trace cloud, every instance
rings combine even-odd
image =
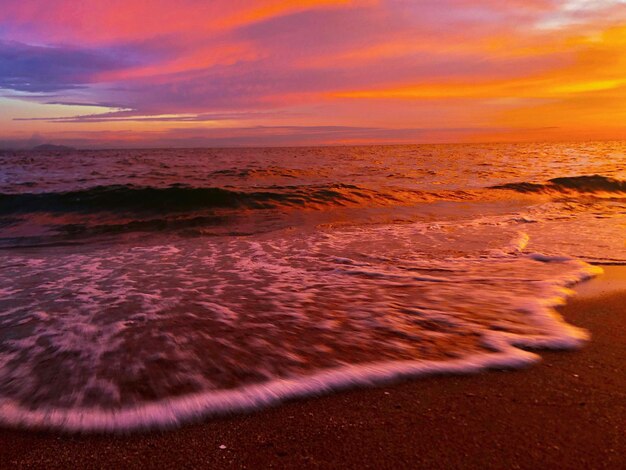
[[[200,34],[204,36],[211,36],[231,29],[300,11],[313,11],[317,9],[349,8],[355,4],[373,3],[368,1],[330,0],[300,0],[296,2],[283,0],[257,0],[253,1],[231,0],[177,0],[175,4],[168,0],[82,0],[78,3],[74,0],[26,0],[4,2],[0,11],[0,21],[5,34],[22,41],[34,40],[38,42],[65,43],[92,45],[109,44],[116,42],[130,42],[170,35]]]
[[[124,69],[138,63],[141,59],[130,55],[125,49],[120,47],[116,48],[85,49],[74,46],[49,46],[31,45],[13,41],[0,41],[0,88],[33,93],[45,93],[86,87],[94,81],[94,76],[105,71]]]
[[[416,142],[449,142],[460,136],[491,135],[495,132],[505,132],[509,129],[465,128],[402,128],[398,129],[370,127],[340,126],[258,126],[254,127],[208,129],[202,128],[175,128],[147,135],[130,131],[112,132],[70,133],[46,136],[47,141],[79,148],[147,148],[155,146],[177,148],[210,147],[260,147],[269,145],[282,146],[350,145],[367,143],[394,144],[402,144]],[[31,139],[22,140],[10,140],[0,141],[0,148],[22,149],[32,147],[35,140]],[[40,143],[44,140],[40,135],[35,143]]]
[[[245,120],[280,116],[284,117],[286,113],[268,112],[245,112],[186,114],[156,115],[138,115],[136,111],[132,110],[120,110],[122,111],[107,112],[92,114],[69,116],[26,118],[14,118],[14,121],[41,121],[53,123],[79,123],[114,122],[207,122],[240,120]]]
[[[598,113],[609,89],[620,99],[626,53],[623,44],[626,2],[619,0],[430,0],[309,0],[294,3],[282,0],[236,1],[179,0],[174,8],[167,0],[85,0],[79,3],[67,0],[35,0],[9,3],[0,10],[0,88],[34,102],[105,106],[112,112],[86,116],[76,112],[62,118],[43,112],[12,122],[12,116],[0,116],[25,129],[67,130],[79,125],[84,132],[125,124],[136,131],[163,130],[163,123],[203,123],[210,126],[260,125],[277,132],[286,124],[308,127],[322,126],[332,139],[331,126],[370,129],[394,128],[413,129],[430,119],[429,128],[449,127],[465,137],[464,129],[476,129],[480,126],[534,128],[532,110],[540,108],[548,113],[541,118],[548,128],[570,117],[573,107],[580,119]],[[625,104],[610,106],[613,118],[622,118]]]

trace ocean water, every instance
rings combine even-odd
[[[491,368],[517,368],[538,361],[541,348],[568,349],[583,346],[590,334],[565,322],[553,309],[573,293],[569,287],[600,272],[602,264],[626,264],[626,142],[573,144],[518,144],[249,149],[138,150],[0,153],[0,425],[83,431],[119,431],[167,427],[216,414],[255,409],[287,399],[433,373],[465,373]]]

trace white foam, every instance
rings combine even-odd
[[[250,244],[245,241],[230,242],[219,257],[210,246],[204,256],[194,241],[182,242],[173,250],[132,250],[87,263],[83,255],[65,258],[66,267],[53,266],[51,273],[70,270],[75,283],[83,284],[78,311],[52,312],[34,308],[31,317],[38,325],[30,336],[8,342],[15,352],[4,356],[0,377],[9,378],[27,390],[37,386],[26,362],[10,371],[6,366],[21,351],[46,354],[38,342],[42,337],[57,351],[80,352],[80,360],[90,369],[101,368],[105,357],[125,350],[124,333],[144,330],[162,320],[182,318],[192,322],[184,334],[156,329],[153,337],[161,347],[144,356],[133,357],[127,372],[132,377],[143,372],[148,361],[176,361],[180,378],[202,390],[174,398],[165,395],[153,401],[123,404],[124,393],[115,379],[88,375],[79,389],[73,388],[67,405],[22,405],[16,398],[0,397],[0,422],[6,425],[88,432],[126,432],[140,429],[172,427],[187,421],[229,412],[253,410],[292,398],[316,395],[334,390],[438,373],[469,373],[491,368],[518,368],[540,360],[538,355],[520,348],[545,348],[568,349],[580,347],[589,337],[585,331],[566,324],[554,309],[572,292],[566,287],[600,272],[598,268],[576,260],[533,253],[525,255],[516,250],[506,256],[435,259],[385,246],[386,259],[345,246],[369,246],[372,240],[412,240],[416,230],[396,230],[392,239],[387,228],[358,234],[358,240],[346,233],[334,237],[320,236],[293,253],[293,246]],[[239,353],[220,357],[225,364],[250,350],[279,356],[283,361],[303,364],[310,351],[333,358],[334,350],[325,343],[308,344],[309,352],[295,350],[276,342],[292,322],[298,331],[307,328],[337,337],[347,333],[345,340],[354,345],[368,344],[374,331],[389,331],[400,336],[388,340],[402,350],[414,341],[438,341],[457,329],[480,334],[483,351],[469,349],[455,359],[373,360],[365,363],[340,365],[347,360],[338,355],[334,365],[279,377],[262,361],[255,371],[266,380],[226,389],[213,386],[210,376],[200,375],[192,345],[201,339]],[[109,299],[108,282],[123,299],[138,303],[140,310],[113,322],[100,315],[99,297]],[[321,318],[309,318],[305,309],[333,291],[349,308],[350,331],[331,313],[324,317],[324,306],[313,312]],[[217,322],[233,331],[253,329],[267,336],[250,336],[246,344],[239,343],[236,336],[215,337],[202,327],[205,321]],[[176,266],[176,272],[156,270],[153,277],[144,278],[148,291],[138,291],[135,276],[145,276],[146,264],[161,259],[164,252],[168,254],[167,266]],[[242,301],[257,297],[267,302],[277,317],[243,311],[233,293],[241,294]],[[81,405],[88,393],[96,393],[107,405]],[[44,293],[66,288],[62,278],[46,283]],[[422,320],[445,327],[445,331],[416,328]],[[404,301],[406,286],[416,290],[411,302]],[[176,299],[182,295],[192,297],[186,308]],[[167,313],[171,309],[181,309],[180,317]],[[220,288],[214,289],[212,279],[221,279]],[[358,295],[348,290],[349,286],[356,286]],[[171,285],[179,280],[184,290]],[[350,256],[335,256],[331,253],[350,253]],[[183,259],[197,263],[193,269]],[[318,290],[326,284],[332,291]],[[29,299],[33,307],[41,300]],[[123,268],[126,278],[116,275]],[[381,289],[370,297],[370,289]],[[487,305],[494,311],[481,312]],[[400,294],[392,294],[401,285]]]
[[[235,412],[251,411],[279,403],[292,398],[312,396],[358,386],[364,386],[406,378],[437,374],[465,374],[491,368],[522,367],[537,361],[539,356],[510,346],[505,353],[471,357],[466,359],[435,362],[401,361],[373,363],[362,366],[348,366],[325,371],[306,377],[288,380],[274,380],[266,383],[233,390],[201,393],[118,410],[102,410],[91,408],[76,408],[69,410],[58,408],[43,409],[35,411],[24,408],[9,400],[0,401],[0,413],[3,424],[8,425],[60,430],[74,432],[126,432],[153,428],[166,429],[197,419]]]
[[[441,361],[393,361],[372,363],[365,365],[340,367],[289,380],[271,380],[266,383],[229,390],[205,392],[119,410],[101,410],[90,408],[28,410],[9,400],[0,401],[0,414],[4,424],[85,432],[128,431],[157,428],[170,428],[188,421],[226,413],[255,410],[292,398],[311,396],[352,387],[368,385],[406,378],[437,374],[466,374],[494,368],[519,368],[539,361],[539,356],[518,347],[545,348],[577,348],[590,337],[585,331],[566,324],[551,307],[559,303],[568,290],[555,291],[555,296],[524,307],[525,311],[533,315],[551,334],[539,336],[519,336],[507,333],[495,332],[485,338],[487,344],[498,352],[487,354],[475,354],[462,359]],[[584,266],[577,280],[598,271]]]

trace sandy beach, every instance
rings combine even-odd
[[[119,436],[72,436],[49,433],[4,429],[0,431],[0,460],[3,468],[265,468],[323,467],[328,468],[623,468],[626,463],[626,389],[623,359],[626,352],[625,267],[608,267],[598,279],[582,285],[561,312],[568,321],[591,331],[593,339],[583,350],[570,352],[541,352],[543,362],[525,370],[485,372],[477,375],[430,377],[398,384],[296,401],[248,415],[209,420],[173,431]]]

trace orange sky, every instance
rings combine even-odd
[[[7,0],[0,11],[0,147],[18,147],[46,141],[81,146],[299,145],[304,144],[622,139],[626,138],[626,0],[488,0],[388,1],[310,0],[306,1],[180,0],[174,3],[164,0],[82,0]]]

